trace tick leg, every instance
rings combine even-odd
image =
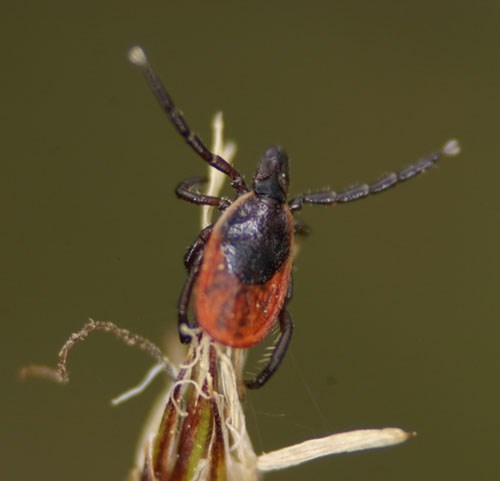
[[[184,265],[188,272],[192,270],[195,263],[199,263],[201,259],[202,252],[205,245],[208,240],[213,229],[213,225],[209,225],[200,232],[197,238],[193,243],[188,249],[184,256]]]
[[[229,200],[200,193],[195,188],[208,180],[204,177],[194,177],[185,180],[178,185],[175,192],[180,199],[199,205],[205,205],[217,207],[221,211],[225,210],[231,203]]]
[[[129,58],[132,63],[140,68],[144,75],[152,91],[159,103],[178,132],[185,140],[190,147],[206,162],[213,167],[227,175],[231,180],[231,186],[239,193],[247,192],[248,189],[242,176],[235,168],[221,157],[208,149],[199,136],[190,129],[182,113],[175,105],[171,97],[164,86],[161,80],[150,64],[143,50],[138,47],[134,47],[129,53]]]
[[[178,326],[180,341],[185,344],[190,342],[191,337],[182,333],[182,326],[195,327],[196,323],[189,323],[188,313],[190,301],[194,286],[200,269],[202,258],[203,248],[212,230],[213,226],[209,226],[202,230],[198,238],[188,250],[184,258],[185,265],[188,270],[188,277],[185,284],[178,301],[177,309],[178,315]]]
[[[460,148],[456,140],[451,140],[445,144],[441,150],[430,154],[422,158],[415,163],[399,171],[387,174],[372,184],[365,184],[351,188],[338,193],[334,191],[324,191],[300,195],[294,198],[289,202],[289,206],[292,211],[297,211],[301,209],[304,203],[326,205],[331,205],[337,203],[347,203],[361,199],[371,194],[376,194],[387,190],[397,185],[412,178],[425,171],[437,163],[443,157],[447,157],[459,154]]]
[[[192,293],[193,288],[198,272],[198,268],[193,268],[189,274],[185,284],[178,301],[177,312],[178,310],[178,325],[179,335],[181,343],[185,344],[190,342],[191,337],[182,333],[182,326],[192,327],[191,328],[196,326],[196,324],[190,324],[188,317],[188,312],[190,300]]]
[[[181,326],[185,325],[189,327],[195,327],[196,324],[189,323],[188,313],[191,295],[201,265],[203,250],[210,236],[213,229],[213,224],[203,229],[193,243],[188,249],[184,257],[184,264],[188,272],[188,277],[185,284],[178,301],[178,324],[180,341],[183,343],[189,343],[190,337],[182,333]]]
[[[258,389],[265,385],[266,383],[276,371],[280,365],[285,355],[289,345],[293,331],[293,321],[284,307],[280,314],[279,318],[281,334],[277,341],[268,363],[262,371],[253,379],[243,381],[248,389]]]

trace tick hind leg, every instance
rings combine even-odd
[[[280,329],[281,333],[275,345],[268,363],[254,379],[246,380],[244,382],[247,388],[252,389],[258,389],[265,385],[267,382],[279,367],[286,353],[293,333],[293,322],[289,314],[284,307],[279,316]]]
[[[189,305],[193,290],[199,271],[201,265],[203,250],[208,240],[213,229],[212,224],[201,231],[198,237],[195,241],[188,249],[184,257],[184,264],[188,272],[188,277],[185,284],[178,301],[177,309],[178,315],[178,330],[181,343],[185,344],[190,342],[191,337],[183,332],[183,326],[191,328],[196,327],[196,323],[191,323],[188,317]]]
[[[185,284],[178,301],[177,309],[178,315],[178,327],[180,342],[184,344],[190,343],[191,337],[183,332],[183,326],[190,328],[196,327],[196,323],[189,323],[188,313],[190,301],[194,285],[198,274],[199,268],[192,268],[189,274]]]
[[[221,157],[209,150],[199,136],[190,129],[181,111],[177,108],[168,92],[164,86],[160,78],[150,64],[143,50],[138,47],[133,47],[129,53],[129,58],[132,63],[140,68],[144,75],[152,91],[159,103],[178,132],[185,140],[188,145],[206,162],[211,166],[226,174],[231,180],[231,186],[239,193],[247,192],[248,190],[244,180],[239,171]]]
[[[199,269],[199,265],[204,247],[210,236],[213,229],[213,224],[204,228],[199,234],[197,238],[189,247],[186,252],[184,256],[184,263],[186,270],[190,273],[193,268]]]

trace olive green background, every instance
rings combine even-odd
[[[286,146],[291,158],[292,194],[329,186],[340,190],[354,182],[374,180],[387,170],[400,168],[441,146],[448,138],[459,137],[464,152],[419,178],[384,195],[347,206],[305,208],[300,217],[313,228],[296,261],[294,298],[289,308],[297,325],[292,346],[280,371],[268,386],[247,396],[248,422],[257,453],[328,433],[367,427],[398,426],[419,432],[418,438],[396,448],[324,459],[267,477],[271,480],[491,480],[499,477],[500,381],[499,210],[500,3],[493,1],[376,2],[171,1],[137,2],[16,2],[2,7],[1,142],[2,276],[1,397],[1,479],[5,481],[48,480],[122,480],[128,472],[142,421],[162,383],[158,380],[143,396],[113,409],[108,400],[137,382],[151,363],[147,356],[99,333],[74,350],[70,363],[72,382],[64,387],[37,380],[18,383],[16,369],[30,362],[54,363],[61,343],[89,317],[112,321],[159,342],[175,325],[175,305],[185,276],[181,260],[187,245],[197,236],[200,209],[177,200],[172,192],[178,180],[205,172],[205,166],[183,143],[163,116],[139,72],[126,61],[126,52],[134,43],[144,46],[190,123],[208,141],[213,112],[224,110],[228,136],[238,142],[237,166],[250,178],[261,152],[274,143]]]

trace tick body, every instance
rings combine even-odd
[[[215,340],[221,344],[237,348],[249,348],[261,342],[271,330],[275,323],[279,323],[280,333],[268,362],[255,378],[244,381],[248,388],[258,388],[264,385],[279,367],[288,347],[293,331],[293,324],[286,307],[292,293],[292,252],[294,236],[307,234],[309,229],[295,221],[293,214],[307,204],[330,205],[348,203],[389,189],[432,167],[441,157],[456,155],[460,149],[457,141],[451,140],[440,150],[426,156],[402,170],[385,175],[374,183],[361,185],[338,192],[327,190],[299,195],[288,200],[289,175],[288,156],[282,147],[271,147],[266,151],[258,165],[250,189],[240,172],[218,155],[211,152],[190,128],[140,48],[135,46],[129,53],[129,59],[142,70],[157,99],[178,132],[200,158],[229,177],[236,196],[232,202],[223,198],[206,195],[196,190],[205,180],[199,177],[188,179],[177,186],[176,193],[179,198],[192,203],[217,207],[222,213],[216,222],[203,229],[183,258],[188,275],[178,303],[178,322],[181,342],[189,342],[191,338],[183,333],[183,326],[200,326]],[[189,319],[190,306],[194,312],[194,318]]]
[[[291,251],[294,221],[289,206],[268,197],[257,196],[253,191],[239,197],[222,215],[217,222],[205,247],[198,277],[194,287],[195,299],[194,305],[196,318],[201,326],[217,341],[225,345],[241,348],[248,348],[260,342],[272,328],[283,307],[290,282],[292,263]]]

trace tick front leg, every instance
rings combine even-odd
[[[133,47],[129,52],[129,60],[141,70],[160,105],[177,131],[194,151],[199,156],[211,166],[228,176],[231,180],[231,186],[239,193],[247,192],[248,189],[242,176],[234,167],[218,155],[210,151],[198,135],[191,130],[186,121],[182,113],[176,106],[170,95],[164,86],[160,78],[154,70],[141,47]]]
[[[300,195],[294,198],[289,202],[289,206],[292,211],[298,211],[307,203],[311,204],[328,205],[352,202],[366,197],[371,194],[377,194],[385,191],[420,174],[436,164],[443,157],[448,157],[456,155],[460,152],[460,146],[456,140],[450,140],[441,149],[422,158],[415,163],[399,171],[387,174],[374,183],[368,184],[364,184],[350,188],[338,193],[334,191],[327,191],[317,192]]]
[[[247,388],[252,389],[258,389],[265,385],[279,367],[286,353],[293,333],[293,321],[284,307],[280,314],[279,318],[281,334],[276,343],[268,363],[264,368],[254,379],[246,380],[244,382]]]

